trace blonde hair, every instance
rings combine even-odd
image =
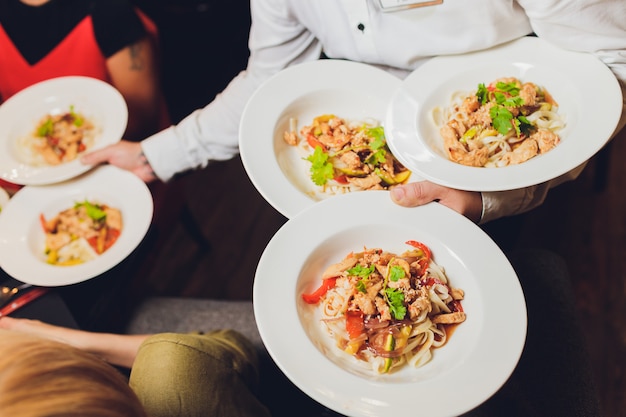
[[[107,363],[93,355],[65,344],[13,331],[0,330],[0,417],[146,417],[147,415],[137,397],[128,385],[126,378],[117,370]]]

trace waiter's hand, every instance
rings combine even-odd
[[[391,199],[397,204],[407,207],[415,207],[436,201],[462,214],[477,224],[480,221],[482,213],[482,196],[480,192],[474,192],[458,190],[432,183],[428,181],[421,181],[406,184],[394,187],[390,192]]]

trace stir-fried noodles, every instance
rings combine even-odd
[[[522,83],[519,79],[511,77],[498,79],[488,85],[479,84],[477,90],[468,95],[459,93],[453,97],[451,105],[445,109],[437,108],[433,110],[434,121],[439,127],[445,150],[450,160],[464,165],[478,167],[500,167],[522,163],[540,154],[546,153],[557,145],[561,139],[556,133],[566,125],[558,112],[558,104],[545,89],[531,82]]]
[[[461,289],[450,287],[444,269],[434,262],[429,248],[421,242],[407,241],[412,248],[399,255],[376,248],[348,254],[341,262],[331,265],[323,274],[323,283],[316,291],[302,295],[305,302],[316,305],[321,309],[322,320],[339,348],[367,364],[377,373],[387,373],[406,364],[413,367],[420,367],[430,361],[434,349],[446,344],[449,327],[465,321],[465,314],[461,305],[464,293]]]
[[[326,192],[346,192],[356,190],[376,190],[387,189],[407,181],[411,173],[393,155],[387,145],[383,127],[374,121],[351,122],[331,114],[315,117],[312,124],[303,127],[298,135],[295,118],[290,120],[290,130],[284,133],[284,139],[288,144],[301,147],[307,155],[304,159],[310,162],[310,176],[312,181]]]
[[[120,235],[122,228],[122,215],[120,210],[98,203],[86,201],[77,203],[71,208],[62,211],[52,219],[46,220],[41,213],[40,218],[41,224],[45,234],[45,248],[46,260],[49,264],[64,266],[79,264],[90,260],[103,253],[113,245]]]

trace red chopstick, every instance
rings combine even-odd
[[[8,315],[12,313],[27,304],[37,299],[47,293],[51,289],[48,287],[38,287],[33,289],[32,289],[17,298],[16,299],[0,309],[0,317]]]

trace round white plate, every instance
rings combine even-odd
[[[459,415],[479,405],[493,395],[507,380],[516,366],[524,346],[527,324],[525,300],[516,274],[504,254],[480,228],[461,215],[437,203],[409,209],[395,205],[384,190],[363,193],[352,193],[325,200],[303,211],[285,223],[270,241],[259,262],[253,288],[254,312],[261,336],[272,358],[291,381],[314,400],[344,415],[362,417],[411,415],[419,403],[420,415],[439,416]],[[421,368],[404,368],[390,375],[375,375],[358,366],[352,357],[338,350],[317,321],[317,308],[302,301],[301,294],[316,289],[321,283],[321,273],[328,265],[338,262],[350,253],[378,247],[398,254],[408,249],[407,240],[422,241],[431,248],[435,262],[444,267],[452,285],[465,291],[463,307],[468,319],[457,327],[445,346],[434,351],[432,360]],[[506,337],[502,337],[502,329],[506,329]]]
[[[453,188],[474,191],[502,191],[530,186],[558,177],[583,163],[600,150],[614,132],[622,110],[622,97],[620,87],[613,73],[597,58],[589,54],[566,51],[538,38],[526,37],[489,50],[455,56],[437,57],[427,62],[407,77],[392,99],[386,119],[388,144],[396,157],[407,167],[428,180]],[[445,153],[439,129],[432,120],[431,112],[434,107],[447,107],[454,92],[470,92],[476,89],[479,83],[488,83],[498,78],[509,76],[537,84],[546,88],[559,104],[558,113],[565,117],[566,127],[559,132],[562,141],[552,150],[520,164],[498,168],[469,167],[450,161]]]
[[[18,191],[12,198],[0,217],[0,267],[15,279],[36,285],[53,287],[73,284],[87,280],[105,272],[124,260],[139,244],[144,237],[152,220],[153,210],[153,200],[147,185],[134,174],[106,164],[67,182],[44,186],[27,186]],[[45,218],[49,218],[85,199],[100,202],[121,210],[122,214],[123,228],[118,240],[104,253],[91,261],[72,266],[57,266],[46,263],[44,254],[45,236],[38,217],[43,214]]]
[[[313,122],[314,117],[324,114],[334,114],[345,119],[355,121],[369,119],[374,119],[384,125],[387,106],[393,93],[402,84],[400,79],[376,67],[350,61],[325,59],[301,64],[282,71],[264,83],[253,95],[245,108],[240,125],[239,143],[242,162],[252,182],[263,197],[284,216],[291,218],[303,209],[333,195],[322,191],[310,179],[309,164],[295,146],[288,145],[283,138],[283,133],[289,130],[289,118],[297,118],[298,129]]]
[[[0,187],[0,214],[1,214],[3,209],[5,208],[9,201],[9,194],[4,189]]]
[[[0,106],[0,178],[6,181],[23,185],[41,185],[64,181],[86,172],[92,167],[80,163],[78,159],[63,164],[52,166],[35,166],[27,158],[28,150],[21,149],[20,139],[30,136],[40,119],[48,114],[59,114],[69,111],[70,106],[93,122],[97,130],[94,144],[88,151],[97,149],[121,140],[126,128],[128,116],[127,105],[121,93],[109,84],[94,78],[78,76],[68,76],[47,80],[28,87],[11,97]]]

